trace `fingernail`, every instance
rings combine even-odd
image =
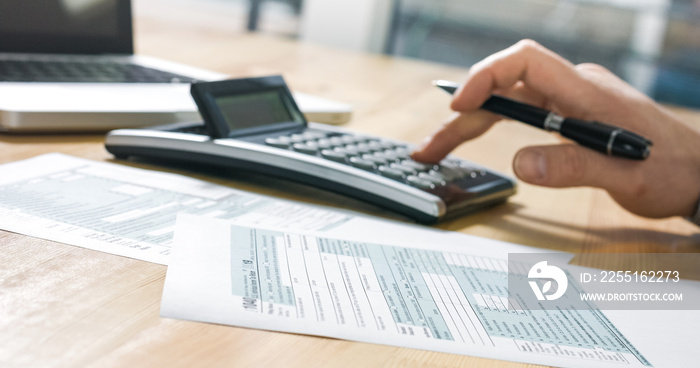
[[[533,182],[539,182],[545,179],[547,171],[546,168],[546,161],[544,156],[540,152],[533,150],[524,150],[517,155],[514,164],[514,170],[517,176],[526,181]]]

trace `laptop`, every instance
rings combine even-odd
[[[189,92],[190,82],[226,79],[226,75],[160,59],[133,54],[131,0],[1,0],[0,5],[0,132],[90,132],[150,126],[201,119]],[[295,99],[309,121],[339,124],[349,120],[352,110],[349,105],[313,96],[296,93]]]

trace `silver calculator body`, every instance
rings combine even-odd
[[[230,88],[226,88],[221,100],[229,105],[222,107],[218,127],[210,122],[217,119],[202,112],[205,123],[181,123],[145,129],[123,129],[112,131],[107,135],[105,143],[107,150],[118,158],[136,157],[224,166],[253,171],[297,181],[357,198],[396,211],[423,223],[433,223],[501,203],[516,192],[515,180],[476,164],[450,155],[438,164],[419,163],[410,159],[411,146],[403,142],[356,133],[342,128],[306,122],[294,103],[281,77],[246,78],[244,81],[263,81],[263,86],[284,87],[282,91],[267,88],[265,93],[238,99],[228,98],[231,94]],[[253,116],[254,112],[243,111],[239,114],[246,117],[245,134],[227,132],[227,127],[217,131],[224,124],[235,127],[236,123],[221,119],[224,113],[251,108],[267,110],[263,118]],[[284,120],[275,128],[258,129],[259,123],[250,124],[250,120]],[[204,106],[193,91],[201,113]],[[243,90],[261,88],[247,84]],[[290,117],[302,124],[289,124]],[[240,80],[207,83],[232,83]],[[274,109],[291,111],[271,113]],[[286,100],[275,101],[278,97]]]

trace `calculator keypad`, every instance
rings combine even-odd
[[[398,144],[377,138],[349,134],[329,133],[314,131],[308,131],[303,133],[267,138],[265,144],[274,147],[291,150],[345,164],[392,179],[423,190],[431,191],[444,187],[450,183],[457,183],[463,186],[469,181],[486,175],[486,171],[469,166],[467,162],[452,158],[445,159],[439,164],[427,164],[414,161],[410,158],[410,149],[402,144]]]

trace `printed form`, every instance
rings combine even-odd
[[[250,193],[178,175],[83,159],[56,153],[43,155],[21,161],[0,165],[0,229],[104,252],[162,264],[168,264],[177,213],[182,212],[214,219],[219,218],[250,226],[272,226],[276,228],[326,232],[340,237],[353,236],[381,242],[396,239],[395,234],[402,234],[401,241],[421,242],[440,237],[475,238],[470,236],[367,216],[352,212],[283,200]],[[519,245],[480,239],[496,246],[503,251],[523,251]]]
[[[322,336],[565,367],[638,367],[653,366],[599,310],[522,310],[507,294],[507,259],[473,254],[435,243],[428,248],[390,245],[334,238],[324,234],[254,228],[183,215],[178,218],[173,258],[168,270],[161,311],[162,316],[239,326]]]
[[[163,173],[82,159],[60,154],[49,154],[0,166],[0,229],[166,265],[170,252],[176,216],[179,211],[211,218],[228,219],[251,225],[257,224],[311,230],[328,230],[343,224],[354,217],[350,214],[249,193],[174,174]]]

